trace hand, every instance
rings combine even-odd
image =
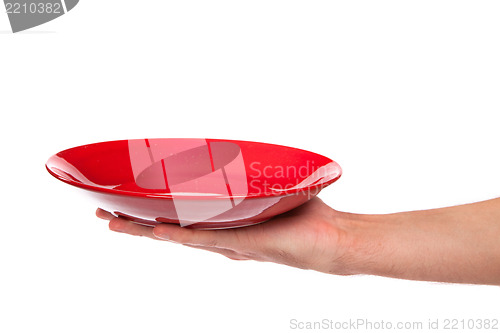
[[[342,223],[349,214],[335,211],[318,198],[314,198],[303,205],[289,212],[276,217],[266,222],[252,226],[240,228],[215,230],[198,230],[185,228],[171,224],[163,224],[153,227],[143,226],[113,215],[100,209],[96,211],[97,216],[110,221],[109,228],[113,231],[139,236],[143,236],[158,240],[164,240],[221,254],[231,259],[238,260],[253,260],[274,262],[304,269],[312,269],[324,272],[338,274],[350,274],[347,260],[349,251],[349,244],[348,235]]]
[[[262,224],[241,228],[209,231],[183,228],[177,225],[161,224],[153,228],[136,224],[101,210],[97,210],[97,216],[110,221],[109,226],[111,230],[161,240],[165,240],[222,254],[231,259],[267,261],[339,275],[360,274],[369,274],[399,278],[417,280],[500,285],[500,198],[464,205],[429,210],[378,215],[354,214],[335,211],[320,200],[316,198],[299,207]]]

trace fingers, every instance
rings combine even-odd
[[[186,228],[173,224],[163,224],[153,227],[145,226],[137,224],[125,219],[116,217],[116,216],[102,209],[98,208],[96,212],[96,216],[102,219],[110,221],[109,226],[110,230],[139,236],[143,236],[155,239],[165,240],[186,245],[199,246],[207,248],[231,248],[235,245],[241,245],[240,239],[235,229],[221,230],[197,230]]]
[[[164,240],[168,240],[186,245],[198,246],[214,248],[234,248],[234,245],[238,243],[238,234],[234,229],[222,230],[195,230],[181,227],[177,225],[167,224],[162,224],[154,227],[153,232],[154,236]]]
[[[96,216],[105,220],[109,220],[109,229],[113,231],[138,236],[142,236],[158,240],[163,240],[188,245],[202,247],[206,250],[209,248],[223,248],[223,244],[229,244],[233,243],[230,239],[229,235],[231,230],[216,230],[212,231],[204,230],[194,230],[181,227],[177,225],[163,224],[153,227],[141,225],[125,219],[117,217],[106,211],[98,208],[96,212]],[[212,251],[231,257],[236,257],[231,253]]]
[[[110,220],[116,217],[112,214],[102,209],[98,208],[96,211],[96,216],[99,218],[106,220]]]
[[[182,244],[190,247],[202,249],[221,254],[231,259],[238,260],[252,259],[231,249],[235,247],[242,247],[241,241],[242,237],[238,233],[236,229],[220,230],[198,230],[185,228],[172,224],[161,224],[154,227],[141,225],[125,219],[117,217],[110,213],[99,208],[96,212],[96,216],[105,220],[109,220],[109,229],[113,231],[138,236],[146,237],[157,240],[163,240]]]
[[[105,220],[109,220],[109,229],[116,232],[124,233],[136,236],[142,236],[154,239],[159,240],[153,233],[152,227],[141,225],[125,219],[119,218],[108,212],[99,208],[96,211],[96,215],[97,217]]]
[[[109,229],[116,232],[125,233],[130,235],[146,237],[157,240],[163,240],[182,244],[186,246],[220,254],[221,254],[232,260],[248,260],[252,258],[228,248],[221,247],[224,245],[234,243],[234,237],[239,238],[235,234],[233,230],[195,230],[183,228],[177,225],[164,224],[153,227],[141,225],[125,219],[117,217],[110,213],[101,209],[97,209],[96,214],[101,219],[109,220]]]
[[[117,232],[129,234],[130,235],[146,237],[157,240],[166,240],[179,243],[180,239],[178,233],[176,236],[177,241],[169,238],[162,231],[163,238],[157,237],[154,232],[154,231],[158,226],[154,228],[149,226],[140,225],[128,220],[121,218],[113,217],[110,221],[109,226],[110,230]],[[184,243],[185,246],[204,250],[220,254],[234,260],[247,260],[250,259],[230,249],[207,246],[193,245]],[[98,209],[97,214],[101,214],[102,218],[106,219],[110,216],[104,214],[109,214],[108,212],[101,210],[101,213]],[[197,236],[195,239],[199,241],[208,241],[208,239],[199,239]],[[186,242],[189,238],[185,238]],[[176,227],[185,230],[178,226]]]
[[[193,237],[193,233],[185,233],[188,235],[180,235],[176,232],[175,240],[165,234],[165,230],[160,229],[169,229],[167,228],[161,228],[155,232],[162,233],[163,238],[156,236],[154,231],[158,226],[154,228],[149,226],[140,225],[126,219],[115,217],[110,218],[109,226],[110,230],[117,232],[129,234],[130,235],[147,237],[156,240],[167,240],[173,242],[182,243],[178,240],[184,239],[184,245],[190,247],[204,250],[224,255],[228,258],[234,260],[247,260],[250,259],[230,249],[221,248],[210,246],[205,246],[188,244],[187,241],[192,241],[210,243],[215,245],[214,241],[207,237]],[[111,214],[103,210],[97,210],[96,215],[104,219],[108,219]],[[176,226],[172,227],[184,230],[190,230]],[[172,233],[167,230],[168,234]],[[201,232],[200,230],[195,233]]]
[[[136,236],[142,236],[154,239],[159,240],[153,233],[153,228],[148,226],[140,225],[125,219],[115,217],[110,220],[109,225],[109,229],[113,231],[118,232],[124,233]]]

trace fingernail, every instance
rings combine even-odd
[[[124,229],[120,222],[113,219],[113,220],[110,221],[109,226],[110,230],[117,232],[121,232],[121,233],[125,232],[125,227]]]
[[[109,229],[113,230],[111,231],[123,233],[124,231],[123,229],[114,227]]]
[[[171,240],[168,234],[162,233],[161,232],[161,236],[158,232],[157,234],[156,228],[154,229],[153,230],[153,234],[158,238],[162,240],[168,241],[174,243],[178,243],[176,242]]]
[[[156,233],[153,230],[154,235],[159,238],[163,240],[170,240],[169,236],[165,234],[161,234],[161,236]]]

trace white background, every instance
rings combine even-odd
[[[0,331],[5,332],[259,332],[291,332],[290,319],[303,321],[365,319],[376,321],[413,321],[433,319],[499,319],[500,288],[407,281],[369,276],[339,277],[267,263],[235,262],[215,254],[108,231],[107,224],[94,216],[95,207],[45,172],[44,163],[51,154],[76,145],[116,139],[155,137],[206,137],[240,139],[282,144],[315,151],[337,160],[345,170],[342,178],[319,196],[335,209],[361,213],[383,213],[447,206],[498,197],[500,185],[499,129],[500,93],[500,3],[496,1],[219,1],[164,1],[82,1],[65,16],[21,34],[11,34],[6,14],[0,13],[1,192],[0,273]]]

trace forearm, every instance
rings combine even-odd
[[[345,225],[350,241],[349,259],[352,263],[352,274],[369,274],[407,279],[463,283],[493,284],[500,285],[500,198],[487,201],[466,205],[438,209],[382,215],[362,215],[350,214]]]

